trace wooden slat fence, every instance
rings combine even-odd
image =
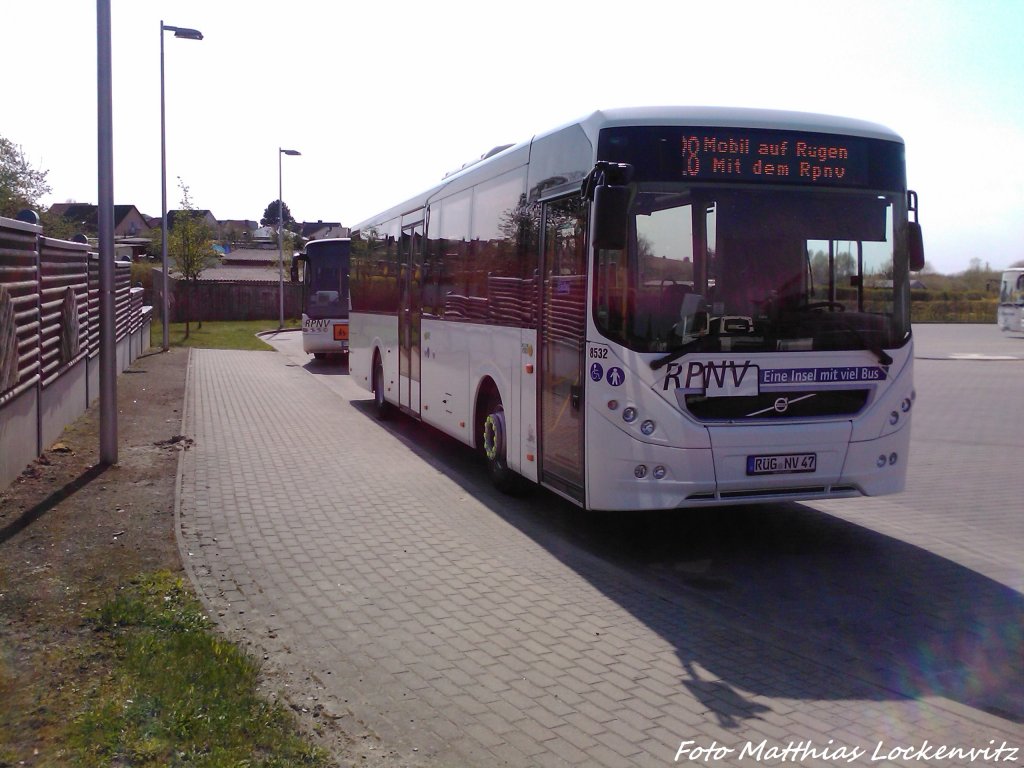
[[[39,225],[0,217],[0,489],[5,488],[44,447],[43,442],[59,435],[64,425],[81,414],[98,394],[100,318],[99,256],[86,244],[45,237]],[[143,288],[132,288],[130,263],[115,263],[115,333],[119,365],[123,369],[147,347],[151,310],[143,305]]]

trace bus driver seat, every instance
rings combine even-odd
[[[674,328],[676,334],[684,339],[689,339],[706,332],[708,327],[708,316],[704,297],[700,294],[694,293],[687,293],[680,304],[679,319]]]

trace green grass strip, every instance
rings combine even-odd
[[[202,766],[212,768],[311,766],[328,766],[327,755],[300,737],[293,716],[281,703],[268,701],[257,693],[259,664],[233,644],[215,635],[197,600],[184,587],[182,581],[164,572],[137,579],[92,616],[95,631],[107,637],[107,673],[88,697],[86,708],[69,724],[68,749],[80,766]]]
[[[181,347],[265,351],[272,351],[273,347],[255,335],[259,332],[277,330],[278,321],[255,320],[251,321],[205,321],[200,324],[194,321],[189,324],[189,335],[185,337],[185,323],[171,323],[169,327],[168,340],[170,347]],[[162,344],[162,325],[158,319],[151,324],[150,345],[158,350]],[[286,328],[299,328],[298,321],[288,320],[285,324]]]

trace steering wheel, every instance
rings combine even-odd
[[[807,310],[812,310],[827,309],[835,311],[845,311],[845,305],[839,302],[827,300],[825,301],[821,301],[808,303],[801,306],[800,309]]]

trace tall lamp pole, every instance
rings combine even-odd
[[[160,26],[160,87],[161,109],[161,163],[162,197],[162,287],[161,295],[162,311],[162,351],[169,350],[169,312],[168,243],[167,200],[166,165],[165,112],[164,62],[164,31],[172,31],[176,38],[203,40],[203,34],[195,29],[165,25],[161,19]]]
[[[114,216],[113,165],[111,25],[110,0],[97,0],[98,166],[98,214],[100,293],[100,464],[109,466],[117,463],[117,400],[116,377],[116,302],[114,268]]]
[[[283,206],[282,155],[298,156],[302,153],[293,149],[284,149],[279,147],[279,225],[278,229],[279,251],[279,330],[284,329],[284,299],[283,276]]]

